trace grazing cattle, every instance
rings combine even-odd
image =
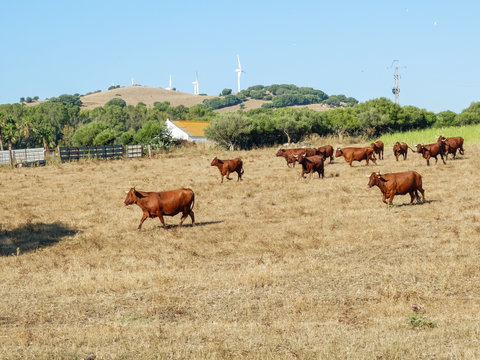
[[[430,144],[426,145],[417,144],[416,149],[417,147],[417,153],[421,153],[424,158],[425,158],[427,162],[427,166],[429,166],[429,160],[431,157],[435,158],[437,164],[438,160],[437,156],[440,155],[442,160],[444,164],[446,164],[443,156],[445,152],[445,145],[444,143],[440,141],[439,143]]]
[[[127,193],[124,203],[126,205],[136,204],[144,211],[138,229],[140,230],[144,221],[148,217],[153,218],[158,217],[163,225],[163,229],[167,229],[165,223],[163,216],[174,216],[181,212],[182,212],[182,216],[178,226],[181,227],[183,222],[187,216],[190,216],[192,220],[192,226],[194,226],[194,214],[193,210],[195,197],[194,193],[191,189],[185,188],[175,190],[160,192],[148,192],[138,191],[132,188]]]
[[[229,180],[233,180],[229,177],[230,173],[237,172],[238,176],[237,181],[241,180],[241,178],[244,172],[243,168],[243,163],[241,159],[237,158],[230,160],[221,160],[216,157],[211,161],[211,166],[217,166],[220,172],[221,176],[221,182],[223,183],[224,176]]]
[[[376,159],[374,151],[371,147],[348,147],[344,148],[337,148],[336,150],[335,157],[343,156],[348,163],[352,166],[352,161],[357,161],[361,162],[362,160],[366,160],[366,165],[369,166],[369,160],[372,160],[376,165]]]
[[[381,175],[374,172],[371,174],[368,184],[369,187],[378,186],[383,195],[382,201],[388,205],[392,205],[393,199],[395,195],[404,195],[408,193],[410,194],[411,198],[410,204],[412,204],[415,198],[420,201],[418,190],[422,195],[422,201],[424,204],[425,200],[424,191],[422,187],[422,178],[420,174],[414,171],[403,172],[386,174]],[[389,198],[389,203],[385,200]]]
[[[409,146],[406,143],[402,142],[401,143],[397,141],[394,145],[393,148],[393,152],[396,159],[398,161],[399,156],[403,155],[403,159],[406,160]],[[413,148],[412,151],[414,151]]]
[[[319,179],[320,177],[324,178],[324,158],[322,155],[308,156],[306,154],[298,155],[297,161],[302,165],[302,172],[301,177],[306,177],[303,175],[307,173],[312,174],[316,171],[319,175]]]
[[[384,143],[382,141],[378,140],[370,145],[371,147],[377,155],[378,155],[379,159],[383,160],[384,147]]]
[[[324,145],[326,146],[322,146],[316,149],[316,153],[317,155],[321,155],[323,156],[325,160],[329,157],[330,159],[330,163],[334,162],[333,161],[333,147],[330,145]]]
[[[442,136],[440,136],[437,141],[437,143],[443,142],[446,145],[445,150],[445,157],[448,158],[448,153],[454,154],[453,155],[453,159],[455,159],[457,150],[459,150],[460,155],[464,155],[463,143],[464,141],[463,137],[456,137],[446,138]]]
[[[307,153],[307,156],[313,156],[317,154],[317,149],[307,148],[283,149],[284,148],[282,148],[277,151],[276,156],[278,157],[280,156],[285,158],[287,163],[288,168],[292,163],[294,168],[295,167],[295,163],[298,155]]]

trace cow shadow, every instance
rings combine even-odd
[[[426,200],[424,203],[415,201],[414,202],[413,204],[408,203],[404,203],[396,205],[393,206],[397,207],[412,206],[421,206],[427,204],[438,202],[440,200]]]
[[[199,222],[195,222],[195,227],[200,226],[205,226],[222,223],[225,221],[221,220],[219,221],[213,221]],[[172,229],[179,228],[178,225],[179,224],[174,224],[168,225],[167,223],[166,228],[168,229]],[[191,223],[185,224],[185,222],[182,226],[182,228],[188,227],[186,228],[192,228],[192,224]],[[161,226],[159,226],[159,228],[164,228]]]
[[[12,230],[2,230],[0,227],[0,256],[6,256],[28,252],[41,248],[53,245],[59,242],[62,238],[75,236],[74,235],[79,231],[59,222],[49,224],[43,223],[28,223]]]

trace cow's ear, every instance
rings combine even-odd
[[[386,182],[389,180],[387,180],[381,176],[379,176],[379,178],[382,182]]]

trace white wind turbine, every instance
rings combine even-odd
[[[237,55],[238,65],[238,67],[235,71],[237,72],[238,78],[238,93],[239,93],[241,89],[240,82],[241,73],[246,73],[242,70],[240,61],[239,56],[240,55]]]
[[[169,81],[169,87],[165,89],[167,90],[171,90],[173,89],[172,86],[172,77],[170,74]]]
[[[191,83],[194,85],[194,95],[199,95],[199,88],[198,73],[196,73],[196,80]]]

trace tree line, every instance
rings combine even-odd
[[[449,111],[435,113],[412,106],[400,106],[385,98],[374,99],[348,107],[343,107],[321,112],[303,108],[267,108],[218,114],[205,105],[196,105],[189,108],[182,105],[174,106],[167,102],[156,102],[152,108],[142,103],[127,106],[122,98],[114,98],[104,106],[89,110],[81,109],[82,104],[79,94],[51,98],[35,106],[27,106],[23,104],[8,104],[0,105],[0,150],[7,146],[11,148],[71,146],[84,146],[118,144],[150,144],[154,147],[168,148],[173,143],[166,126],[166,119],[175,120],[210,120],[210,124],[205,130],[206,136],[228,148],[250,148],[288,142],[297,142],[307,135],[314,133],[321,135],[362,135],[372,139],[385,133],[432,127],[467,125],[480,123],[480,102],[473,103],[459,114]],[[272,92],[278,93],[274,88]]]
[[[298,87],[292,84],[274,84],[269,86],[259,85],[252,86],[233,95],[231,89],[224,89],[219,95],[219,97],[204,100],[202,104],[211,109],[218,109],[232,106],[243,103],[248,99],[262,100],[266,101],[261,108],[279,108],[298,105],[321,104],[325,104],[331,107],[351,107],[359,102],[353,97],[347,97],[343,94],[330,96],[320,90],[314,89],[310,87]]]
[[[321,112],[303,108],[258,109],[233,113],[222,113],[211,120],[211,124],[205,129],[205,135],[227,148],[241,148],[248,149],[254,147],[273,145],[278,143],[295,142],[310,134],[349,136],[364,136],[371,139],[386,133],[397,132],[433,127],[460,126],[480,123],[480,102],[472,103],[470,107],[457,114],[451,111],[445,111],[436,114],[413,106],[400,106],[385,98],[378,98],[346,108],[339,108]]]

